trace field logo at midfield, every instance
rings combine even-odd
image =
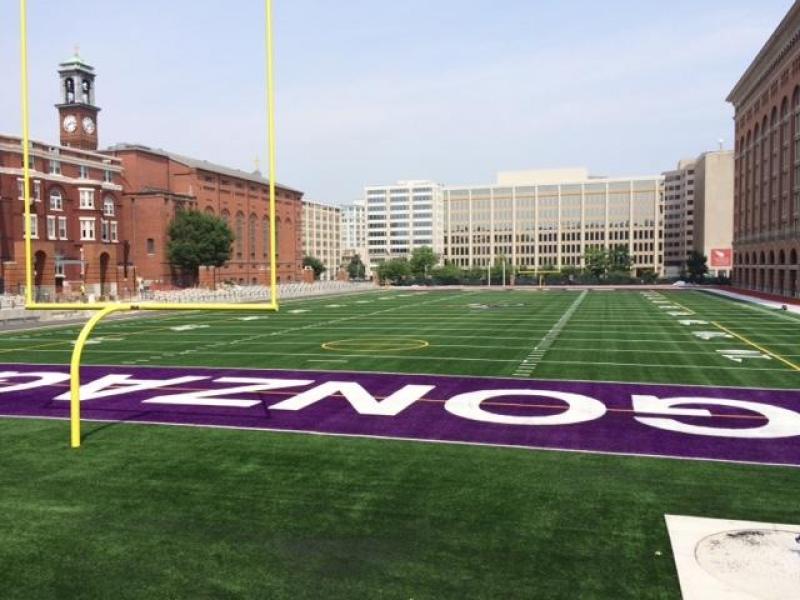
[[[114,367],[87,367],[81,393],[86,419],[231,427],[372,436],[469,443],[775,463],[800,465],[800,391],[789,391],[503,379],[345,373]],[[0,368],[0,415],[65,418],[67,414],[69,376],[65,369],[17,365]]]

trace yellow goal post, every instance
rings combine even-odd
[[[277,293],[276,196],[275,82],[274,75],[274,50],[272,0],[265,0],[265,31],[267,91],[267,134],[269,165],[268,181],[269,191],[269,302],[248,304],[226,303],[176,303],[150,302],[126,303],[105,301],[85,303],[68,303],[38,302],[33,293],[34,282],[31,231],[30,165],[29,161],[31,148],[29,118],[28,43],[28,0],[20,0],[20,72],[22,119],[23,185],[24,210],[25,308],[29,310],[51,311],[56,310],[86,310],[97,311],[83,327],[75,343],[70,363],[70,444],[73,449],[81,446],[80,363],[84,347],[93,329],[104,317],[116,312],[139,310],[146,311],[189,311],[193,310],[216,311],[276,311],[280,308]]]

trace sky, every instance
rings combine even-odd
[[[338,0],[274,0],[277,98],[278,182],[305,191],[307,199],[342,204],[362,197],[364,185],[389,184],[401,179],[429,179],[451,185],[492,183],[500,170],[586,166],[594,174],[616,176],[657,174],[674,167],[679,159],[733,144],[733,108],[724,99],[793,3],[789,0],[605,0]],[[28,0],[31,134],[34,139],[57,142],[58,63],[69,58],[78,44],[81,56],[96,68],[100,147],[124,142],[139,143],[250,171],[258,164],[267,172],[264,11],[263,0],[111,0]],[[0,60],[5,67],[0,105],[0,133],[21,135],[19,80],[19,9],[17,0],[0,0]]]

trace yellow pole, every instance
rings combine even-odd
[[[272,0],[266,0],[266,29],[267,63],[268,129],[269,179],[270,242],[270,304],[277,308],[278,304],[277,295],[277,238],[275,213],[276,209],[276,192],[275,188],[276,176],[276,150],[274,72],[274,59],[272,15]]]
[[[26,258],[25,265],[25,277],[26,287],[25,296],[26,306],[34,302],[32,289],[33,283],[31,257],[32,257],[31,242],[30,201],[30,178],[29,165],[30,145],[28,103],[28,72],[27,49],[27,0],[20,0],[20,68],[22,104],[23,183],[24,213],[25,254]]]
[[[119,305],[115,306],[109,306],[94,314],[86,323],[80,333],[73,350],[70,366],[70,410],[71,448],[77,448],[81,447],[81,440],[80,373],[80,363],[84,347],[89,336],[100,320],[114,312],[133,309],[131,305]]]

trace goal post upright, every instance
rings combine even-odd
[[[269,302],[249,304],[227,303],[184,303],[144,302],[136,303],[104,302],[77,303],[38,302],[33,292],[34,280],[31,232],[30,157],[28,50],[27,0],[19,0],[20,18],[20,73],[22,116],[23,192],[24,207],[25,305],[26,310],[78,310],[97,311],[83,326],[74,345],[70,362],[70,446],[78,449],[81,445],[80,367],[83,351],[92,332],[102,319],[113,313],[138,310],[145,311],[215,311],[244,312],[277,311],[279,307],[277,284],[276,179],[275,86],[274,81],[274,54],[272,0],[265,0],[265,25],[267,92],[267,112],[269,171],[268,177],[269,197],[270,248],[269,257]]]

